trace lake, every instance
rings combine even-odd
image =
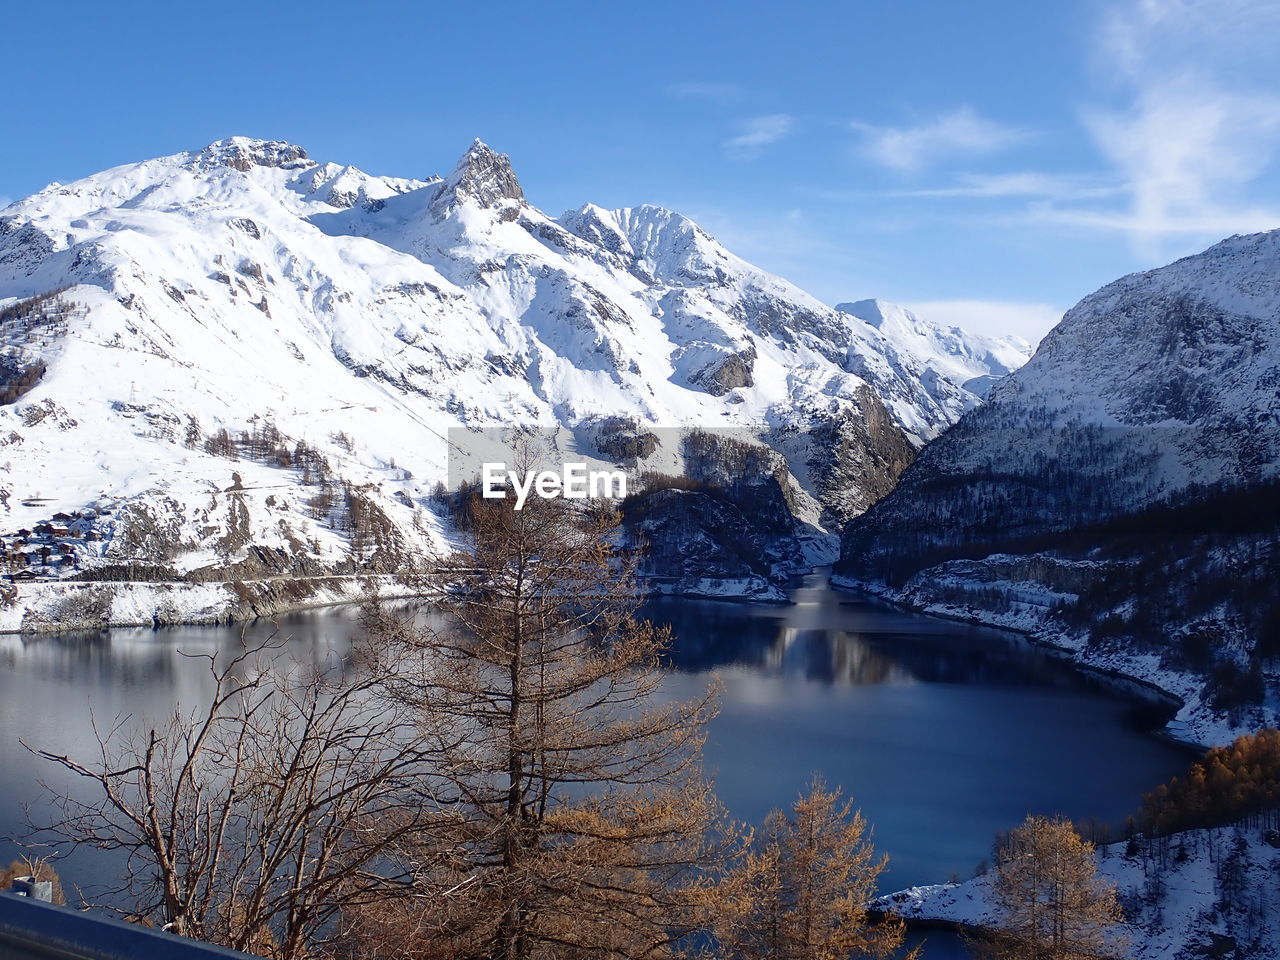
[[[735,816],[753,822],[795,798],[816,771],[851,795],[874,828],[877,847],[891,856],[881,890],[968,876],[989,855],[993,837],[1033,812],[1122,824],[1148,790],[1185,769],[1192,752],[1151,732],[1164,717],[1159,705],[1116,694],[1014,635],[900,611],[833,590],[821,572],[805,578],[791,591],[792,605],[778,606],[663,598],[645,605],[649,618],[672,625],[676,638],[666,695],[694,695],[715,675],[722,683],[721,713],[710,725],[706,756],[721,798]],[[121,630],[0,640],[0,837],[21,831],[23,804],[41,802],[37,780],[56,772],[21,748],[19,741],[82,757],[93,744],[92,718],[102,727],[121,714],[157,717],[202,699],[208,665],[179,654],[210,652],[273,632],[270,623],[229,626]],[[356,613],[351,608],[329,608],[283,616],[277,621],[294,657],[326,659],[356,630]],[[61,866],[64,882],[90,884],[101,880],[107,860],[86,854]],[[965,955],[953,938],[934,933],[924,955],[935,960]],[[17,850],[4,839],[0,852],[6,864]]]

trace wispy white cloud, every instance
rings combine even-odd
[[[999,174],[983,174],[963,173],[958,176],[955,183],[947,186],[892,191],[887,195],[897,197],[942,198],[1036,198],[1056,200],[1070,200],[1114,196],[1123,192],[1122,186],[1094,175],[1051,174],[1033,171],[1021,171]]]
[[[1280,88],[1274,72],[1274,38],[1280,30],[1280,6],[1270,0],[1128,0],[1111,8],[1099,27],[1094,61],[1114,102],[1107,106],[1092,105],[1081,110],[1085,127],[1098,150],[1124,185],[1126,202],[1113,208],[1045,208],[1035,212],[1042,219],[1129,233],[1140,256],[1159,258],[1163,239],[1198,234],[1212,235],[1280,227],[1280,208],[1247,201],[1246,188],[1273,167],[1280,143]]]
[[[727,102],[739,99],[746,94],[746,89],[740,84],[729,82],[701,82],[696,81],[671,83],[664,87],[664,92],[670,97],[687,100],[701,100],[711,102]]]
[[[985,118],[967,105],[918,125],[907,127],[878,126],[860,122],[852,122],[852,128],[862,135],[861,153],[880,165],[903,172],[912,172],[958,156],[986,155],[1002,151],[1029,138],[1030,131]]]
[[[1096,70],[1102,75],[1125,80],[1148,80],[1154,68],[1166,76],[1209,65],[1237,67],[1250,60],[1265,66],[1274,60],[1276,31],[1280,29],[1280,7],[1271,0],[1116,0],[1102,12],[1093,49]]]
[[[739,133],[723,142],[722,146],[728,151],[733,154],[750,156],[756,154],[760,149],[783,139],[791,133],[795,126],[794,118],[787,114],[770,114],[751,118],[739,124]]]
[[[1186,82],[1160,90],[1144,89],[1131,109],[1121,112],[1091,112],[1086,123],[1099,149],[1125,179],[1129,197],[1128,209],[1117,225],[1138,235],[1174,234],[1216,230],[1236,218],[1250,230],[1258,227],[1260,212],[1241,205],[1237,190],[1260,176],[1270,165],[1280,134],[1280,99],[1237,95]],[[1280,225],[1275,212],[1261,217],[1272,226]]]
[[[1280,202],[1257,200],[1258,180],[1276,173],[1280,147],[1280,76],[1274,69],[1274,37],[1280,34],[1280,4],[1272,0],[1116,0],[1099,20],[1088,55],[1096,77],[1092,100],[1079,108],[1081,128],[1104,165],[1097,172],[1073,174],[1020,171],[997,174],[958,174],[949,184],[889,192],[892,197],[1024,199],[1018,214],[997,216],[1002,223],[1053,224],[1126,235],[1139,257],[1155,263],[1187,247],[1188,238],[1207,241],[1227,234],[1280,228]],[[866,153],[886,165],[910,172],[957,154],[989,152],[1017,141],[1020,131],[996,127],[971,112],[958,111],[929,124],[904,129],[863,127]]]
[[[922,317],[942,325],[957,326],[968,331],[993,336],[1018,336],[1035,346],[1061,318],[1063,310],[1046,303],[997,300],[954,299],[910,302],[902,304]]]

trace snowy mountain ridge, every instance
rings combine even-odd
[[[350,166],[316,162],[294,144],[235,137],[199,150],[122,166],[67,184],[55,184],[0,211],[0,309],[6,310],[4,380],[23,395],[0,408],[0,539],[61,513],[86,513],[100,539],[85,561],[153,565],[200,577],[395,568],[396,559],[439,551],[450,534],[431,498],[452,453],[449,432],[528,424],[569,428],[582,452],[597,457],[601,429],[724,428],[783,451],[789,464],[783,482],[800,521],[820,537],[885,493],[916,448],[977,402],[962,383],[929,373],[942,365],[919,343],[894,338],[732,255],[689,219],[654,206],[607,211],[589,204],[554,220],[529,205],[507,158],[476,140],[446,178],[378,178]],[[681,473],[681,450],[658,449],[644,466]],[[56,320],[42,319],[35,303],[54,290],[65,308]]]
[[[921,318],[910,310],[881,300],[864,300],[837,304],[835,308],[861,319],[874,327],[901,350],[920,358],[932,374],[958,384],[978,397],[984,398],[995,383],[1025,364],[1032,354],[1032,346],[1020,337],[1011,335],[998,338],[971,333],[955,326],[943,327]]]

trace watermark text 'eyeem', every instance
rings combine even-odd
[[[627,476],[620,470],[589,470],[587,463],[565,463],[560,470],[527,470],[522,473],[508,469],[504,462],[485,462],[482,467],[482,496],[487,499],[505,499],[511,490],[515,493],[515,510],[521,510],[532,492],[544,499],[563,497],[567,499],[605,498],[620,499],[627,497]]]

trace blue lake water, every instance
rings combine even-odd
[[[648,617],[672,625],[676,640],[664,693],[678,697],[700,692],[713,675],[722,683],[721,713],[710,725],[706,756],[720,796],[735,816],[753,822],[795,798],[815,772],[846,789],[874,827],[876,845],[891,857],[882,890],[967,876],[988,855],[995,832],[1013,827],[1031,812],[1123,823],[1145,792],[1186,768],[1191,753],[1151,732],[1160,710],[1101,688],[1080,673],[1009,634],[901,612],[830,589],[817,573],[795,587],[788,607],[662,598],[645,606]],[[23,804],[43,802],[37,780],[55,773],[17,743],[81,755],[93,745],[91,717],[104,725],[120,714],[159,717],[202,698],[208,667],[179,653],[208,652],[237,644],[242,628],[252,637],[271,633],[271,623],[245,626],[132,629],[32,638],[0,637],[0,837],[22,832]],[[357,629],[354,610],[334,608],[284,616],[277,622],[293,656],[327,658]],[[90,885],[102,879],[110,861],[85,855],[63,865],[64,881]],[[966,955],[954,938],[934,933],[925,954],[931,960]],[[7,863],[17,849],[0,840],[0,855]]]

